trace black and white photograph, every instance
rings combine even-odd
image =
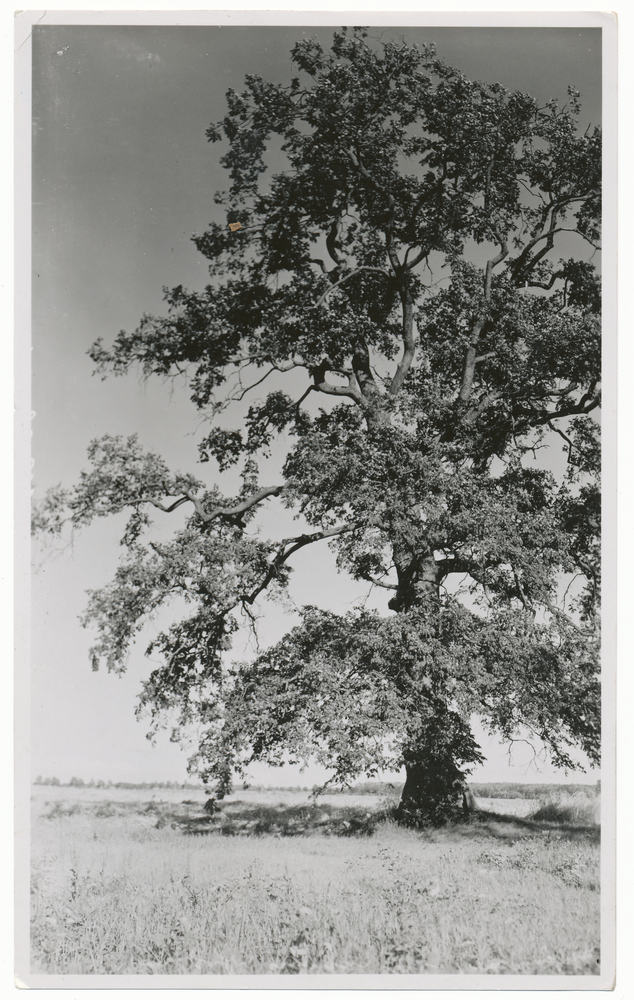
[[[336,16],[257,18],[191,12],[179,18],[27,12],[23,106],[30,257],[21,273],[29,289],[30,315],[19,337],[32,541],[28,624],[18,633],[17,710],[19,796],[30,835],[19,847],[17,975],[28,988],[145,988],[607,990],[614,980],[614,471],[616,339],[614,297],[614,16],[607,14],[389,17],[357,15],[361,26],[336,23]],[[607,628],[600,634],[601,583]]]

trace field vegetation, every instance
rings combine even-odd
[[[297,793],[239,791],[223,803],[219,812],[204,812],[204,791],[157,790],[153,799],[126,789],[107,797],[96,789],[35,787],[33,803],[32,972],[55,974],[140,974],[459,973],[591,975],[599,972],[599,833],[596,795],[555,796],[542,786],[543,801],[533,801],[531,819],[508,813],[513,800],[497,800],[497,812],[484,810],[471,822],[422,832],[399,828],[391,817],[395,798],[329,795],[315,800]]]

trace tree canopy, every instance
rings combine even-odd
[[[202,734],[191,766],[224,789],[254,761],[320,760],[339,781],[406,766],[405,809],[440,809],[481,756],[468,722],[473,714],[506,739],[527,726],[548,748],[556,765],[575,767],[572,746],[599,760],[598,708],[600,283],[594,261],[600,242],[601,132],[577,127],[581,96],[571,87],[565,106],[469,79],[437,58],[434,48],[375,41],[362,29],[343,29],[326,52],[316,41],[300,41],[291,52],[297,75],[285,86],[247,75],[244,93],[228,92],[226,117],[208,128],[208,141],[220,144],[230,187],[215,197],[223,218],[192,239],[209,263],[210,283],[201,291],[165,290],[166,313],[91,349],[98,373],[122,375],[139,366],[146,376],[178,376],[187,382],[194,404],[213,421],[200,442],[200,460],[241,471],[242,491],[227,497],[204,476],[170,471],[159,456],[145,451],[136,436],[96,440],[89,448],[90,467],[74,488],[55,488],[36,506],[34,528],[53,534],[129,508],[122,561],[112,582],[90,595],[84,622],[99,629],[91,660],[122,672],[134,637],[159,608],[180,597],[189,607],[147,650],[163,658],[144,685],[139,710],[175,724],[174,739],[195,723]],[[386,614],[304,609],[301,624],[250,663],[231,664],[228,653],[240,610],[252,615],[257,601],[288,588],[292,556],[326,539],[335,549],[340,570],[391,593]],[[269,541],[257,533],[257,511],[272,501],[305,518],[309,531]],[[534,459],[555,438],[568,451],[565,477],[559,481]],[[279,482],[262,486],[257,462],[284,443],[288,448]],[[151,540],[153,512],[181,517],[169,542]],[[240,427],[231,414],[231,402],[248,393],[254,399]],[[289,392],[264,390],[273,372],[289,377]]]

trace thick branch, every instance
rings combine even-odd
[[[281,373],[285,373],[299,367],[307,367],[306,361],[299,356],[296,356],[286,362],[277,362],[274,358],[270,358],[270,362],[273,366],[275,370]]]
[[[406,252],[403,269],[409,272],[425,259],[429,257],[429,249],[421,249],[412,261],[408,262],[409,251],[413,248],[409,247]]]
[[[398,585],[384,582],[373,577],[368,573],[360,573],[360,578],[369,583],[375,586],[395,591],[398,590]]]
[[[416,347],[416,339],[414,334],[413,311],[413,301],[408,288],[405,284],[401,289],[401,297],[403,309],[403,342],[404,346],[403,355],[398,364],[397,369],[388,390],[391,395],[396,395],[401,389],[408,372],[414,360]]]
[[[315,308],[320,307],[331,293],[337,288],[342,285],[361,272],[371,272],[380,274],[389,279],[389,273],[382,268],[369,266],[362,266],[352,271],[347,273],[336,281],[327,289],[316,303]]]
[[[370,359],[370,353],[366,342],[364,338],[360,336],[355,345],[352,357],[352,369],[360,391],[366,400],[377,394],[377,388],[372,369]]]
[[[333,261],[339,266],[343,265],[345,262],[344,258],[340,255],[336,247],[336,241],[341,229],[341,217],[339,216],[334,220],[326,239],[326,246],[329,254]]]
[[[359,405],[363,407],[365,400],[361,393],[359,385],[354,372],[347,371],[345,374],[348,380],[348,386],[336,386],[326,381],[326,372],[332,369],[332,365],[328,359],[325,359],[320,366],[311,369],[311,374],[314,381],[313,389],[322,393],[350,398]]]
[[[443,549],[443,558],[436,560],[437,565],[443,572],[441,583],[445,580],[447,576],[454,573],[459,574],[467,574],[478,583],[484,585],[481,579],[482,571],[487,569],[494,565],[492,562],[487,562],[485,566],[478,562],[456,553],[452,551]]]
[[[370,173],[363,164],[359,156],[355,154],[352,149],[347,149],[343,151],[353,165],[370,184],[381,194],[385,197],[390,208],[393,209],[395,205],[394,199],[391,193],[382,187]]]
[[[390,262],[395,274],[400,274],[402,271],[402,266],[395,248],[393,238],[394,208],[392,207],[389,221],[385,228],[386,244],[387,251]]]
[[[467,402],[471,395],[477,360],[477,347],[486,319],[491,296],[493,269],[508,256],[508,249],[506,241],[500,239],[500,250],[496,257],[488,260],[486,264],[484,286],[484,306],[481,310],[474,325],[465,357],[462,380],[459,397],[462,402]]]
[[[185,491],[188,498],[192,500],[197,511],[203,520],[207,523],[219,517],[227,518],[237,523],[241,523],[241,515],[254,507],[264,499],[270,496],[278,496],[284,491],[284,486],[278,485],[279,486],[266,487],[261,489],[250,497],[230,508],[218,507],[209,512],[205,511],[201,503],[192,495]]]
[[[322,258],[310,258],[310,262],[318,265],[324,274],[329,277],[331,281],[336,280],[336,275],[340,269],[337,267],[333,268],[332,270],[328,270]]]
[[[241,524],[241,515],[251,509],[268,496],[278,496],[284,490],[284,486],[274,486],[264,488],[242,502],[231,507],[217,507],[210,511],[206,511],[202,503],[196,495],[187,490],[183,490],[184,495],[168,507],[163,504],[156,497],[142,497],[130,499],[116,508],[115,513],[127,506],[135,506],[142,503],[150,503],[165,512],[171,512],[186,502],[192,502],[196,511],[204,522],[208,523],[219,517],[227,518],[237,524]]]
[[[491,392],[487,393],[479,403],[471,408],[465,416],[465,422],[468,424],[473,424],[486,409],[490,405],[498,399],[503,397],[503,393],[501,390],[492,390]]]
[[[531,426],[537,426],[543,424],[549,424],[551,420],[571,416],[588,414],[600,405],[600,398],[589,399],[586,393],[578,403],[572,404],[560,410],[550,411],[541,411],[537,412],[533,415],[527,415],[527,423]]]
[[[161,503],[159,499],[155,497],[143,497],[131,499],[113,509],[113,513],[117,513],[126,507],[148,502],[159,509],[165,512],[170,513],[190,499],[184,495],[168,507]]]

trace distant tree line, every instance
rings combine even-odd
[[[165,789],[176,789],[199,790],[204,787],[201,783],[163,781],[141,782],[117,782],[91,779],[87,781],[73,776],[69,782],[63,782],[55,777],[46,777],[38,776],[35,780],[34,785],[45,785],[67,787],[106,788],[131,789],[150,789],[154,788]]]

